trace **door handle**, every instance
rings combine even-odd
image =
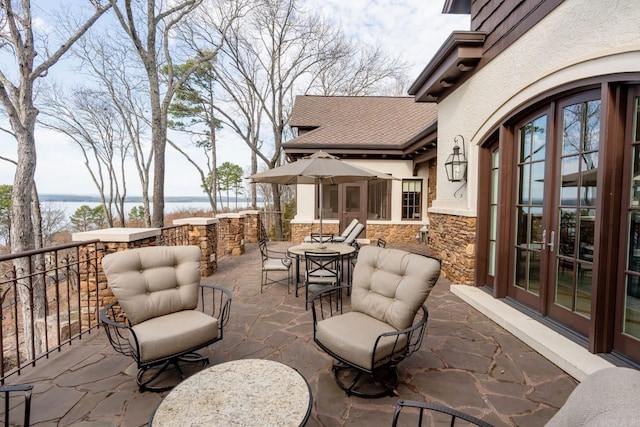
[[[550,252],[554,252],[555,242],[554,244],[555,236],[555,232],[551,230],[551,234],[549,243],[547,244],[549,248]]]

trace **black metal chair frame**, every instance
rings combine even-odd
[[[306,269],[305,276],[305,307],[308,308],[309,304],[309,298],[310,286],[317,286],[318,291],[311,290],[315,294],[332,288],[338,287],[340,283],[341,269],[341,254],[338,252],[323,252],[305,251],[305,265]]]
[[[293,260],[284,252],[269,250],[266,240],[262,239],[259,242],[259,248],[261,253],[262,265],[261,287],[260,290],[262,294],[264,286],[272,284],[281,284],[287,286],[287,292],[290,293],[293,282],[293,275],[292,270]],[[287,274],[287,277],[282,279],[272,279],[268,277],[268,272],[284,272],[285,270]],[[275,269],[269,269],[266,264],[269,259],[279,260],[282,265],[281,268]]]
[[[422,343],[428,317],[428,311],[425,305],[421,306],[411,327],[393,332],[384,333],[377,337],[374,346],[371,363],[372,369],[358,365],[337,355],[316,339],[316,328],[319,321],[332,316],[343,314],[343,310],[341,294],[341,288],[349,288],[344,286],[333,290],[329,290],[318,294],[310,300],[313,315],[314,335],[314,340],[319,347],[337,361],[332,368],[335,380],[339,387],[349,395],[367,398],[374,398],[397,395],[397,388],[399,381],[397,370],[397,364],[418,350]],[[376,357],[378,343],[387,337],[395,337],[393,349],[387,357]],[[372,393],[360,391],[361,382],[371,378],[380,386],[381,391]],[[343,371],[351,371],[353,379],[350,383],[346,383],[340,378]],[[399,339],[404,336],[406,337],[406,345],[401,344]],[[336,310],[328,309],[333,304],[339,304]],[[339,295],[333,295],[336,291]]]
[[[393,418],[392,427],[397,427],[398,422],[401,411],[406,407],[415,408],[419,408],[418,422],[418,426],[422,426],[423,416],[425,410],[433,411],[446,414],[451,416],[451,421],[450,426],[454,426],[456,419],[460,419],[481,427],[493,427],[491,424],[470,415],[445,406],[434,403],[409,400],[399,400],[396,405]]]
[[[33,385],[21,384],[19,385],[8,385],[0,386],[0,392],[4,394],[4,425],[9,427],[10,419],[10,393],[20,392],[24,392],[24,415],[23,422],[25,427],[30,425],[31,402]]]
[[[197,351],[223,339],[223,330],[229,319],[232,295],[229,290],[217,286],[200,284],[200,298],[199,309],[204,313],[218,319],[218,334],[215,339],[205,342],[193,348],[177,353],[171,354],[161,358],[144,362],[140,360],[140,348],[138,339],[128,320],[122,322],[117,320],[123,318],[123,313],[117,301],[109,304],[100,310],[100,318],[111,345],[117,352],[131,357],[137,362],[138,372],[136,379],[140,392],[148,391],[160,392],[170,390],[175,384],[168,386],[152,386],[152,382],[159,378],[162,373],[173,365],[183,379],[185,376],[178,362],[194,363],[201,361],[205,367],[209,362],[207,357],[200,355]],[[211,298],[207,298],[210,304],[205,307],[205,293],[211,291]]]

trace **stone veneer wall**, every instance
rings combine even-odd
[[[231,255],[235,256],[243,254],[245,251],[245,241],[244,228],[245,214],[217,214],[218,224],[218,238],[217,253],[218,257],[226,255]]]
[[[291,223],[291,243],[298,244],[304,242],[304,238],[312,233],[319,233],[319,223]],[[322,230],[323,234],[328,234],[332,233],[335,235],[340,234],[339,229],[339,223],[323,223],[323,228]]]
[[[245,215],[244,227],[244,231],[245,243],[257,243],[260,238],[260,216],[259,211],[255,210],[250,210],[246,211],[241,211],[240,214]]]
[[[442,260],[442,277],[447,278],[451,283],[459,284],[474,285],[475,255],[476,229],[476,218],[443,214],[431,212],[430,220],[429,246],[432,250],[432,254]]]
[[[370,239],[371,243],[375,244],[378,238],[383,238],[389,243],[417,243],[416,235],[420,234],[420,230],[423,224],[374,224],[366,223],[366,238]]]

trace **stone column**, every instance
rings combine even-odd
[[[147,246],[156,246],[158,238],[161,234],[161,229],[157,228],[110,228],[106,229],[75,233],[72,234],[72,241],[79,242],[95,240],[100,240],[100,244],[83,246],[80,249],[80,258],[91,259],[94,255],[86,252],[96,250],[95,258],[97,263],[97,269],[91,269],[83,273],[80,285],[82,298],[82,309],[81,316],[86,320],[91,317],[95,322],[99,309],[112,302],[116,299],[107,285],[107,281],[101,266],[102,259],[106,254]]]
[[[245,215],[236,213],[229,213],[227,214],[218,214],[217,219],[219,220],[218,235],[218,242],[217,251],[218,257],[228,255],[238,256],[244,253],[245,249],[244,225]]]
[[[238,212],[242,215],[245,215],[244,230],[245,243],[257,243],[260,238],[260,210],[247,210]]]
[[[213,274],[217,269],[218,226],[219,218],[208,218],[202,217],[200,218],[187,218],[174,220],[172,225],[184,225],[188,226],[189,244],[200,247],[202,255],[201,260],[201,276],[207,277]]]

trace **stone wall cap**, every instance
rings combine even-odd
[[[219,222],[218,218],[204,217],[193,217],[189,218],[185,218],[177,219],[173,221],[173,225],[209,225],[214,224]]]
[[[225,213],[223,214],[217,214],[216,217],[219,218],[243,218],[247,216],[241,213]]]
[[[82,232],[72,233],[72,241],[84,241],[98,239],[103,242],[131,242],[161,235],[161,228],[117,228],[111,228]]]

